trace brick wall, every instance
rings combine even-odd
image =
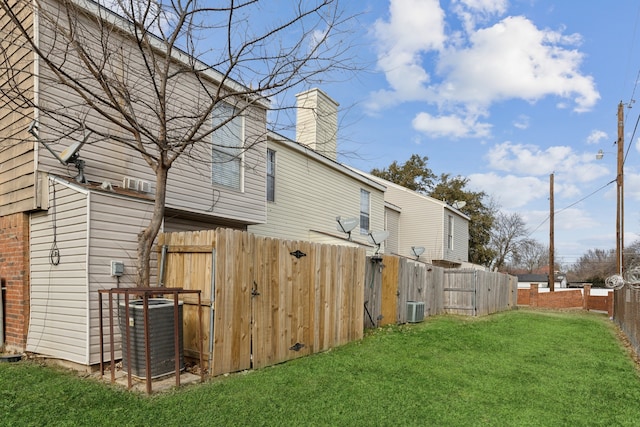
[[[536,307],[561,309],[568,308],[581,308],[585,310],[593,310],[606,311],[610,317],[613,316],[613,295],[601,296],[597,296],[591,295],[591,286],[587,285],[581,290],[579,289],[540,293],[538,288],[538,284],[531,284],[530,289],[518,289],[518,305],[522,305]]]
[[[22,213],[0,217],[0,279],[2,283],[4,306],[4,320],[5,344],[8,349],[23,351],[26,347],[29,313],[29,215]]]

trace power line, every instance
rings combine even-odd
[[[560,213],[578,204],[599,192],[616,181],[615,179],[605,184],[591,193],[587,195],[581,199],[561,209],[553,212],[555,214]],[[550,219],[550,214],[534,229],[528,233],[527,237],[529,237],[539,229],[543,225]]]

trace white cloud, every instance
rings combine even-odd
[[[516,209],[526,205],[531,202],[542,197],[548,197],[549,187],[548,181],[531,176],[522,177],[511,174],[502,176],[493,172],[485,174],[473,174],[468,176],[469,180],[469,187],[475,190],[483,191],[494,198],[503,209]]]
[[[454,115],[433,116],[425,112],[421,112],[413,119],[412,124],[414,129],[434,138],[445,137],[457,138],[466,137],[472,137],[477,138],[489,136],[490,134],[491,125],[487,123],[481,123],[472,117],[462,117]]]
[[[430,80],[430,75],[422,65],[422,59],[421,54],[442,49],[445,40],[444,27],[444,14],[437,0],[390,0],[390,16],[388,21],[378,20],[374,23],[373,33],[377,41],[378,59],[378,67],[383,71],[392,90],[375,92],[372,96],[371,107],[375,109],[390,105],[397,101],[421,99],[428,97],[426,86]]]
[[[547,175],[553,172],[565,178],[567,182],[589,182],[609,174],[607,167],[597,162],[593,153],[576,154],[570,146],[552,146],[543,150],[538,146],[527,144],[516,144],[508,141],[496,145],[490,149],[486,156],[489,168],[499,171],[537,176]],[[566,191],[573,193],[567,184]]]
[[[425,109],[432,108],[424,117],[430,124],[439,124],[436,135],[445,136],[444,129],[450,129],[453,136],[482,134],[478,132],[462,131],[454,126],[445,126],[454,116],[454,112],[466,111],[468,116],[473,117],[472,111],[487,117],[493,103],[520,98],[532,103],[549,96],[557,97],[557,108],[571,108],[578,113],[590,110],[600,98],[593,78],[580,72],[584,55],[577,49],[582,39],[579,34],[565,34],[563,30],[540,29],[530,20],[522,16],[510,16],[495,22],[496,18],[507,12],[508,0],[456,0],[451,4],[455,15],[446,17],[437,0],[390,0],[389,18],[376,21],[373,31],[378,53],[377,65],[384,73],[389,87],[371,93],[368,108],[374,112],[403,102],[420,101],[425,103]],[[462,22],[464,30],[449,30],[452,16],[457,16]],[[518,121],[518,126],[525,126],[524,121]]]
[[[508,4],[508,0],[454,0],[452,3],[454,12],[458,15],[466,31],[471,32],[480,22],[484,22],[492,16],[495,15],[501,15],[506,12]]]
[[[546,30],[540,30],[530,21],[523,17],[509,17],[490,27],[478,30],[470,36],[470,44],[469,48],[452,50],[441,56],[437,72],[445,77],[438,93],[447,99],[463,103],[475,103],[486,105],[505,99],[522,99],[532,102],[549,95],[555,95],[567,99],[573,99],[576,111],[588,111],[599,98],[592,77],[580,75],[579,68],[583,55],[575,49],[564,49],[561,44],[575,45],[577,37]]]
[[[601,140],[609,138],[606,132],[599,130],[593,130],[589,135],[587,138],[587,144],[593,145],[594,144],[598,144]]]
[[[519,129],[524,130],[528,128],[529,128],[530,123],[530,119],[528,116],[524,115],[519,115],[515,121],[513,122],[513,126]]]

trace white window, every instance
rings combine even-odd
[[[448,240],[447,238],[448,244],[448,249],[451,250],[453,249],[453,239],[454,223],[454,219],[452,215],[449,215],[448,218]]]
[[[266,196],[268,201],[273,202],[275,201],[275,179],[276,157],[276,152],[267,148],[267,183],[267,192]]]
[[[242,182],[242,165],[243,141],[243,117],[237,114],[233,106],[223,103],[218,103],[214,109],[212,115],[212,124],[214,128],[218,128],[213,132],[212,139],[213,148],[212,152],[212,183],[221,185],[232,188],[237,190],[241,190]]]
[[[370,194],[368,191],[361,189],[360,194],[360,233],[365,235],[369,233],[370,227]]]

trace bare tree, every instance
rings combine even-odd
[[[275,15],[266,3],[253,0],[214,2],[187,0],[164,2],[137,0],[100,0],[96,3],[82,0],[0,0],[0,9],[11,25],[3,29],[0,56],[4,105],[28,117],[36,110],[38,118],[56,124],[40,134],[51,143],[65,139],[81,140],[89,133],[91,144],[117,144],[136,151],[155,175],[155,196],[152,219],[138,237],[136,284],[148,287],[152,245],[164,219],[168,172],[178,158],[187,156],[192,161],[211,161],[211,134],[242,114],[251,114],[258,107],[265,115],[266,99],[282,100],[287,90],[308,87],[331,72],[353,71],[347,32],[349,20],[343,13],[337,0],[292,0],[290,5],[279,4]],[[66,99],[37,97],[23,85],[30,73],[65,95]],[[29,49],[39,68],[12,63],[17,49]],[[31,19],[24,19],[29,13],[37,17],[39,25],[48,27],[51,37],[39,39],[34,34]],[[211,122],[222,103],[233,106],[231,113]],[[266,140],[264,132],[259,139],[247,142],[241,150],[247,150]],[[181,93],[185,79],[194,82],[192,93]],[[275,102],[273,109],[288,108]]]
[[[615,249],[590,249],[577,260],[572,269],[572,275],[576,276],[578,280],[585,282],[590,282],[597,286],[602,286],[606,278],[614,274],[616,270],[615,259]]]
[[[524,269],[528,272],[531,273],[536,270],[547,265],[549,258],[549,247],[533,239],[525,239],[520,242],[516,251],[513,256],[513,261],[514,267]]]
[[[508,214],[500,211],[496,216],[491,230],[490,247],[496,254],[491,264],[493,270],[498,271],[503,268],[506,262],[515,255],[526,240],[528,231],[527,231],[523,218],[517,213]]]

